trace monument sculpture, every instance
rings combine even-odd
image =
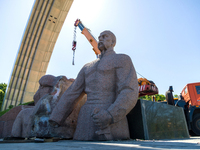
[[[83,104],[84,102],[84,98],[82,102],[78,104],[78,106],[65,121],[63,125],[58,128],[51,127],[49,124],[49,117],[52,111],[58,102],[60,98],[66,89],[71,85],[74,80],[75,79],[68,79],[64,76],[60,76],[56,77],[51,75],[45,75],[39,80],[39,84],[40,84],[39,88],[35,94],[34,97],[35,106],[32,108],[27,108],[22,110],[18,115],[13,125],[12,132],[12,136],[15,137],[24,137],[22,138],[31,137],[43,137],[41,138],[50,137],[57,137],[70,139],[73,138],[77,122],[77,119],[80,108]]]
[[[50,117],[49,121],[52,126],[57,127],[62,126],[66,120],[77,106],[80,98],[86,93],[87,95],[87,99],[86,103],[82,106],[79,113],[77,125],[73,140],[118,140],[129,139],[129,131],[126,116],[135,105],[137,101],[138,97],[138,83],[136,73],[130,57],[124,54],[116,54],[113,49],[116,43],[116,37],[111,31],[105,31],[100,34],[99,38],[98,47],[101,52],[101,56],[97,59],[85,65],[80,71],[76,79],[72,84],[65,92],[55,107]]]

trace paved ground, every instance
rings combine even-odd
[[[119,150],[124,149],[145,150],[160,150],[171,149],[178,150],[182,149],[187,150],[193,150],[197,149],[200,150],[200,137],[193,137],[189,139],[171,140],[154,140],[156,141],[149,140],[141,141],[143,140],[138,140],[118,141],[96,142],[87,142],[77,141],[67,140],[63,140],[56,142],[35,143],[0,143],[0,150],[83,150],[94,150],[92,149],[99,150],[103,150],[101,149],[108,150]]]

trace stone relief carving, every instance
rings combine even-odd
[[[72,79],[68,79],[64,76],[60,76],[56,77],[51,75],[45,75],[39,80],[40,86],[34,97],[35,106],[32,108],[27,108],[22,110],[18,115],[13,125],[12,132],[12,136],[15,137],[52,137],[69,138],[67,139],[73,138],[73,135],[76,127],[78,114],[81,107],[84,103],[84,99],[86,100],[86,98],[83,99],[83,101],[77,105],[76,109],[74,109],[70,116],[65,121],[63,125],[57,128],[51,127],[49,124],[49,117],[60,98],[63,94],[66,89],[71,85],[74,80]]]

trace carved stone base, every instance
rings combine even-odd
[[[128,122],[129,123],[130,137],[133,139],[142,139],[146,140],[161,139],[172,139],[185,138],[189,138],[189,135],[185,118],[183,109],[182,108],[169,105],[159,102],[155,102],[143,100],[138,100],[138,101],[136,105],[127,116]]]

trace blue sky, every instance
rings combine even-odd
[[[95,37],[98,37],[99,33],[105,30],[110,30],[117,36],[117,43],[115,49],[116,53],[124,53],[130,56],[137,72],[141,74],[148,79],[154,81],[159,89],[159,93],[163,94],[167,91],[169,86],[173,86],[175,94],[179,94],[183,88],[187,83],[200,82],[200,0],[112,0],[74,0],[74,1],[63,26],[54,49],[46,74],[51,74],[56,76],[60,75],[64,75],[70,78],[76,78],[77,74],[84,64],[95,59],[96,57],[85,37],[81,34],[79,29],[77,29],[77,48],[75,58],[75,66],[72,66],[72,48],[71,44],[73,39],[74,21],[79,17],[85,26],[90,29]],[[0,0],[0,10],[1,16],[0,33],[0,59],[1,63],[0,82],[8,83],[13,66],[20,44],[34,0]]]

